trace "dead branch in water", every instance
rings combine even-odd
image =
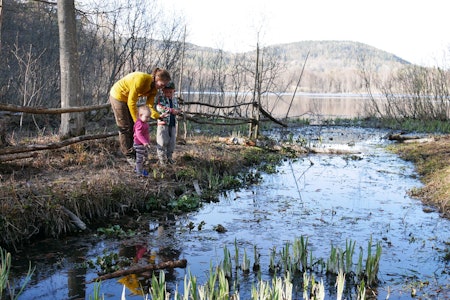
[[[115,272],[106,274],[98,277],[88,282],[89,283],[101,281],[128,275],[133,274],[139,274],[144,272],[149,271],[164,269],[181,268],[185,268],[187,264],[187,259],[182,259],[182,260],[162,262],[162,263],[155,265],[150,265],[135,267],[129,269],[116,271]]]

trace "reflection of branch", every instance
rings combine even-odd
[[[221,116],[206,114],[199,114],[197,115],[203,116],[207,115],[215,117],[217,119],[221,118],[224,119],[235,120],[239,120],[240,122],[220,123],[214,122],[216,121],[201,120],[197,118],[184,114],[184,115],[187,121],[188,120],[198,124],[203,124],[220,125],[227,126],[232,125],[230,126],[237,125],[247,124],[253,121],[250,119],[238,118],[234,118]]]
[[[291,161],[289,161],[290,168],[292,172],[296,186],[299,196],[299,197],[302,202],[302,206],[303,204],[303,202],[300,189],[298,185],[298,180],[305,175],[308,170],[313,166],[313,162],[310,161],[310,166],[305,170],[303,172],[297,179],[295,175],[294,169],[293,169]]]
[[[218,106],[202,102],[184,102],[181,104],[186,105],[197,105],[206,106],[214,108],[233,108],[241,106],[252,105],[256,104],[256,102],[252,102],[236,104],[227,106]]]

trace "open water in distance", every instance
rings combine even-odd
[[[190,273],[197,278],[198,285],[204,285],[211,265],[218,265],[223,259],[223,248],[227,246],[233,257],[235,242],[239,247],[241,256],[245,250],[253,264],[253,249],[256,245],[260,255],[262,279],[268,281],[272,279],[268,271],[270,251],[275,247],[279,252],[286,243],[302,236],[309,238],[309,248],[315,258],[322,258],[326,261],[330,254],[331,245],[344,249],[347,240],[356,241],[355,263],[361,246],[366,252],[369,239],[383,243],[379,274],[380,283],[371,299],[409,299],[412,288],[416,288],[418,297],[434,299],[448,299],[450,292],[449,262],[444,259],[450,240],[450,221],[440,217],[438,213],[426,209],[420,201],[409,197],[407,191],[421,186],[412,165],[385,151],[382,146],[386,145],[385,131],[356,128],[345,128],[310,126],[291,131],[294,139],[305,137],[312,141],[316,140],[317,146],[346,149],[361,153],[352,155],[311,154],[298,159],[285,161],[278,169],[277,174],[263,175],[262,183],[239,191],[226,193],[218,203],[205,204],[200,210],[181,217],[159,219],[149,218],[142,221],[146,228],[145,233],[133,238],[104,240],[88,239],[84,240],[66,239],[42,246],[29,247],[28,256],[37,267],[35,276],[20,299],[87,299],[93,295],[94,283],[86,283],[97,276],[96,270],[79,268],[79,263],[109,253],[119,253],[135,259],[138,250],[145,248],[148,252],[141,258],[144,262],[151,259],[149,253],[156,253],[156,262],[186,258],[188,262],[187,269],[175,269],[165,274],[169,291],[183,286],[184,277]],[[120,299],[124,286],[116,278],[101,282],[101,291],[106,299]],[[240,280],[241,299],[250,299],[250,290],[256,279],[256,273],[245,275],[238,271]],[[326,299],[336,299],[335,286],[324,277]],[[346,288],[344,298],[356,300],[356,289]],[[143,295],[134,295],[131,289],[125,288],[126,299],[143,299]],[[295,299],[302,299],[301,286],[294,286]],[[219,234],[214,228],[221,224],[227,231]],[[187,229],[189,223],[194,225],[192,230]],[[277,132],[281,137],[287,133]]]

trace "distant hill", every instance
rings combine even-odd
[[[397,69],[411,64],[411,63],[393,54],[362,43],[350,41],[303,41],[292,43],[270,45],[265,48],[275,53],[278,59],[286,63],[288,69],[284,76],[291,76],[294,74],[300,74],[301,69],[309,52],[308,58],[306,62],[304,74],[302,78],[300,90],[306,92],[360,92],[364,91],[363,82],[360,76],[360,72],[362,64],[372,72],[376,72],[379,76],[384,78],[387,74],[391,74]],[[211,53],[218,51],[217,49],[201,47],[191,45],[190,49],[196,52]]]
[[[362,43],[349,41],[303,41],[294,43],[271,45],[269,48],[277,49],[285,58],[290,64],[294,65],[303,64],[308,52],[309,54],[307,66],[313,70],[326,70],[330,68],[348,68],[357,67],[359,59],[364,58],[370,60],[372,64],[378,67],[389,65],[396,67],[409,64],[409,62],[400,58],[395,55],[368,45]]]

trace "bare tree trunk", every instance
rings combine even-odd
[[[67,0],[63,1],[57,1],[58,15],[58,21],[60,48],[61,93],[61,107],[65,108],[73,106],[81,106],[81,82],[79,68],[79,61],[77,45],[75,10],[74,0]],[[84,134],[84,118],[82,113],[66,113],[61,115],[61,122],[60,135],[63,139],[74,136]]]
[[[2,27],[3,11],[3,0],[0,0],[0,54],[1,56],[2,42],[2,35],[1,37]]]
[[[253,100],[253,110],[252,117],[253,119],[250,125],[249,139],[250,138],[255,138],[255,140],[258,136],[259,108],[261,103],[260,102],[260,82],[259,59],[259,53],[260,55],[259,43],[257,44],[256,55],[256,62],[255,79],[254,83]]]

